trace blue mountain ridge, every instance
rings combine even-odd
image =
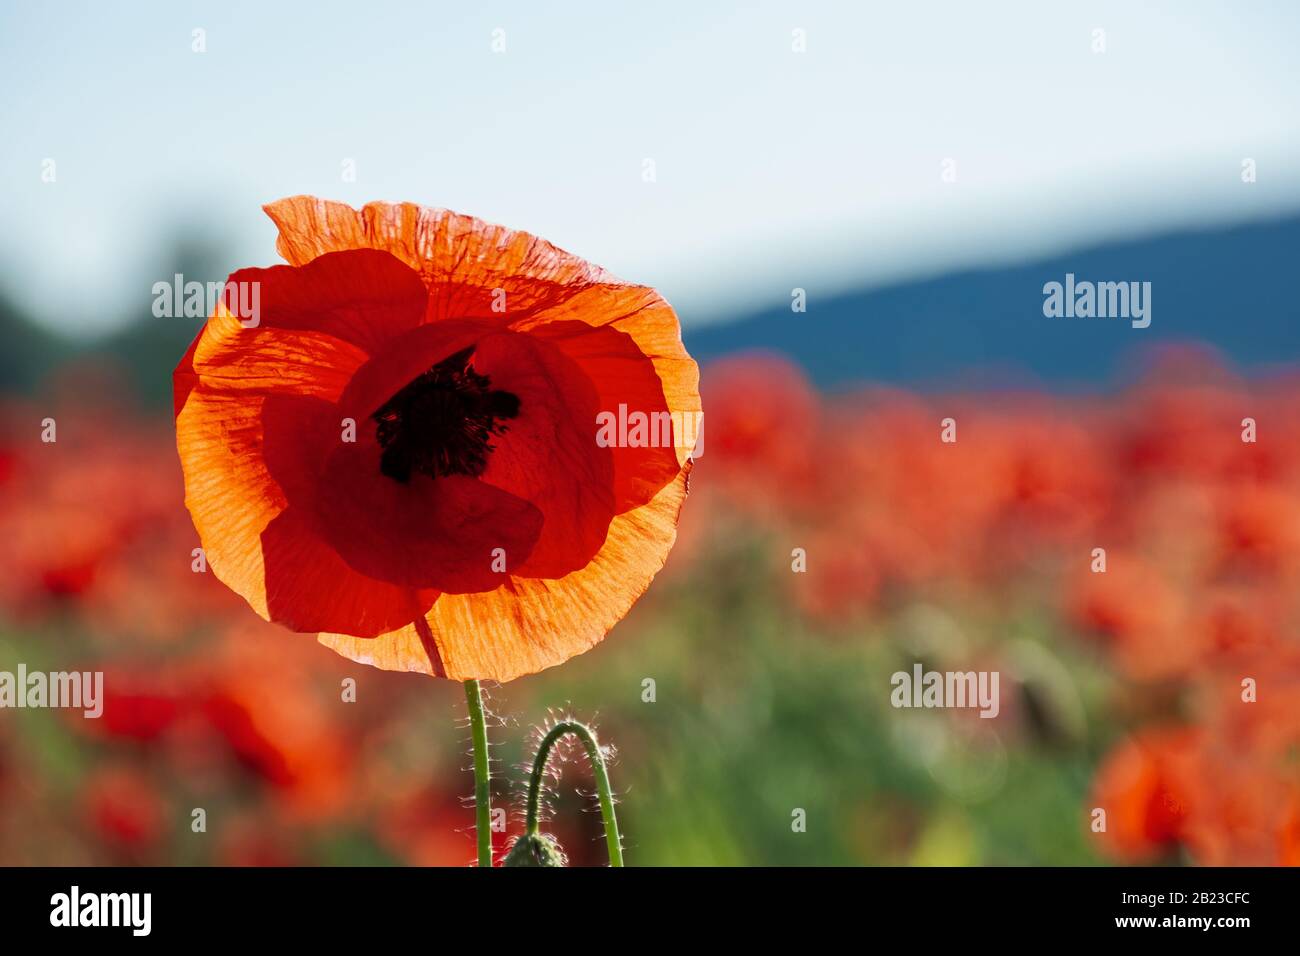
[[[1196,342],[1212,346],[1247,373],[1300,360],[1300,310],[1294,285],[1300,274],[1300,215],[1274,221],[1110,243],[1012,266],[962,271],[938,277],[824,297],[809,287],[806,313],[793,313],[788,300],[737,320],[685,331],[685,345],[701,363],[735,352],[756,349],[780,351],[801,365],[816,384],[828,389],[858,382],[875,382],[928,389],[1036,386],[1065,391],[1103,386],[1147,347],[1175,342]],[[1137,329],[1125,318],[1045,317],[1043,285],[1065,280],[1073,272],[1076,282],[1151,282],[1151,326]]]

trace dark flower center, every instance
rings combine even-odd
[[[439,362],[398,391],[371,416],[377,423],[376,437],[382,449],[380,470],[384,475],[406,484],[415,470],[433,478],[457,474],[477,477],[486,469],[488,455],[494,450],[488,439],[507,430],[503,420],[517,417],[521,402],[513,393],[490,389],[490,379],[468,366],[476,346],[470,346]]]

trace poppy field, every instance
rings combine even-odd
[[[523,826],[529,760],[545,729],[568,716],[594,725],[607,748],[627,864],[1084,864],[1293,865],[1300,861],[1300,607],[1300,383],[1286,375],[1243,377],[1207,349],[1158,350],[1129,378],[1097,393],[911,391],[865,383],[824,393],[779,353],[737,353],[699,371],[706,427],[672,550],[654,583],[600,644],[559,666],[485,688],[493,762],[493,852],[499,860]],[[130,377],[101,356],[79,356],[0,408],[0,670],[102,673],[102,715],[0,699],[0,862],[7,864],[470,864],[474,858],[473,782],[464,696],[454,682],[366,667],[321,647],[316,638],[261,619],[207,567],[186,502],[173,422],[138,397]],[[577,742],[559,741],[543,795],[545,825],[574,865],[603,865],[608,858],[589,765]],[[896,707],[892,675],[914,669],[999,674],[997,716],[968,708]]]

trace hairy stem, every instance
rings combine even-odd
[[[582,741],[593,770],[604,825],[610,865],[616,867],[623,867],[621,840],[604,755],[592,730],[579,722],[567,720],[553,726],[540,743],[531,773],[527,804],[526,833],[534,837],[538,832],[542,780],[551,751],[558,740],[568,734],[573,734]]]
[[[472,736],[474,770],[475,778],[476,830],[478,864],[481,868],[493,866],[492,852],[490,776],[487,731],[479,680],[468,680],[464,683]]]

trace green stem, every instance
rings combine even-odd
[[[616,867],[623,867],[621,840],[604,756],[593,731],[584,724],[566,720],[555,725],[542,739],[533,765],[528,794],[526,825],[527,835],[536,836],[539,830],[539,822],[541,783],[551,751],[558,740],[568,733],[581,738],[593,770],[604,825],[610,865]]]
[[[490,775],[487,732],[479,680],[466,680],[464,683],[472,736],[475,781],[476,829],[478,860],[479,867],[493,867],[492,852]]]

